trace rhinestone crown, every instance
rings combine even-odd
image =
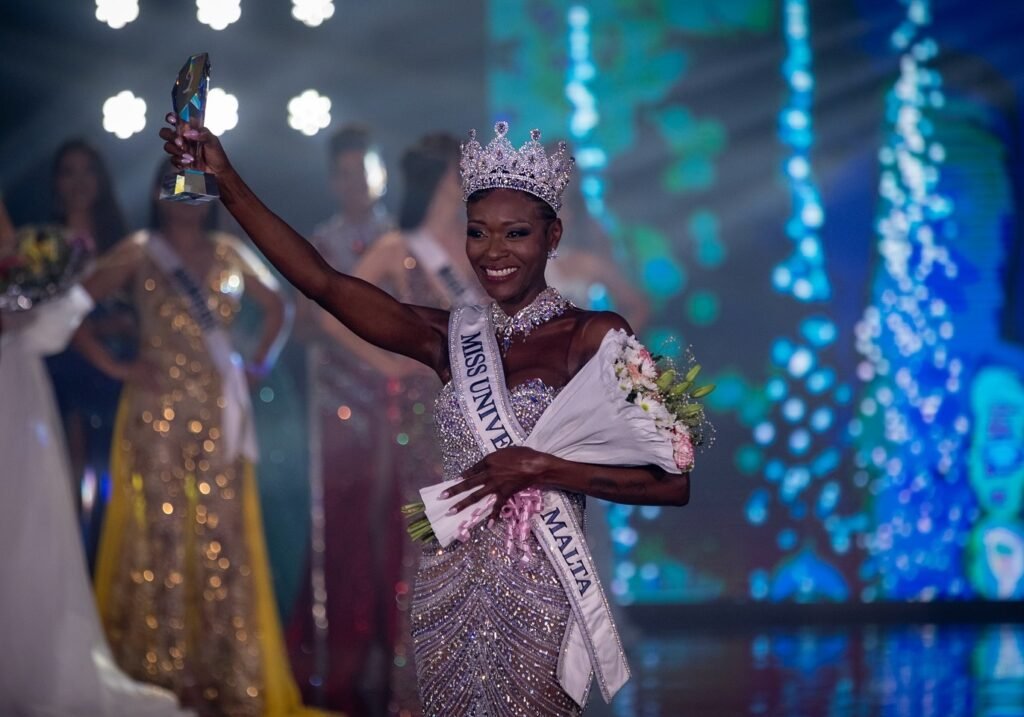
[[[557,211],[561,205],[561,195],[570,178],[575,160],[568,155],[565,142],[559,142],[555,151],[549,156],[540,141],[541,133],[538,129],[531,130],[531,139],[516,150],[506,137],[509,123],[501,121],[495,124],[496,137],[484,148],[476,139],[476,130],[470,130],[469,141],[462,145],[460,167],[464,200],[478,190],[493,188],[509,188],[524,191],[534,195],[545,201]]]

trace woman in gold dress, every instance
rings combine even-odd
[[[112,463],[112,493],[98,558],[96,581],[98,605],[117,661],[129,675],[168,687],[202,715],[252,716],[303,713],[287,662],[271,586],[253,467],[257,458],[246,377],[226,333],[245,293],[258,303],[264,314],[262,338],[246,373],[260,375],[273,359],[285,335],[286,309],[271,275],[236,237],[206,229],[212,205],[200,207],[154,200],[152,230],[137,232],[112,251],[98,268],[117,278],[109,283],[128,288],[139,317],[141,342],[138,361],[117,363],[86,330],[77,343],[98,368],[125,383],[115,430]]]

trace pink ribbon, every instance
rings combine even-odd
[[[480,524],[485,516],[489,514],[497,498],[492,494],[488,497],[483,506],[475,508],[467,519],[460,522],[456,536],[461,542],[467,542],[470,537],[470,530],[474,527]]]
[[[530,562],[530,546],[528,540],[531,531],[530,522],[533,516],[540,513],[542,506],[542,494],[539,488],[527,488],[517,493],[507,500],[500,512],[500,518],[506,523],[506,549],[508,554],[512,556],[517,546],[522,554],[520,559],[524,564]]]

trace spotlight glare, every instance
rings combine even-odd
[[[97,20],[105,23],[113,29],[119,29],[138,18],[139,12],[138,0],[96,0],[96,8],[95,15]]]
[[[320,25],[325,21],[333,16],[335,9],[333,0],[292,0],[292,17],[309,27],[316,27]]]
[[[241,16],[240,0],[196,0],[197,12],[197,19],[217,31],[223,30],[229,25],[237,21]]]
[[[312,136],[329,125],[331,120],[330,112],[331,102],[329,98],[321,95],[316,90],[310,89],[291,99],[288,104],[288,125],[308,136]]]
[[[107,99],[102,106],[104,129],[121,139],[127,139],[132,135],[143,130],[146,123],[146,104],[144,100],[135,96],[131,91],[125,90]]]
[[[364,169],[371,196],[376,199],[383,197],[387,190],[387,173],[386,168],[378,152],[374,150],[370,150],[364,156]]]
[[[237,98],[220,88],[214,88],[209,91],[207,99],[207,107],[205,117],[205,124],[214,134],[219,136],[237,126],[239,104]]]

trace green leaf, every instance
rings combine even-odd
[[[685,377],[685,381],[693,381],[701,371],[701,364],[695,364],[687,373]]]

